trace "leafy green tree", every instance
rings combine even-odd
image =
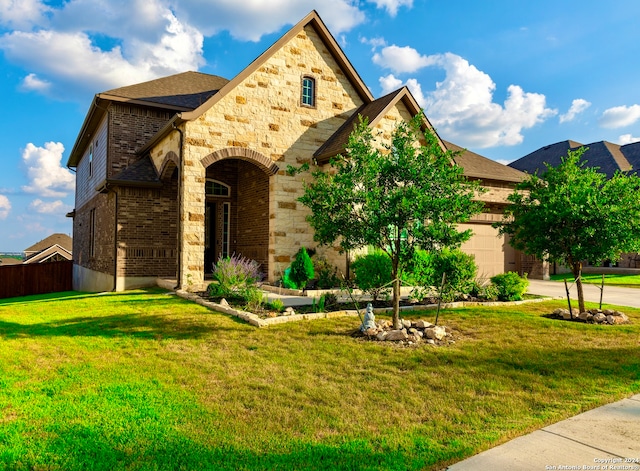
[[[395,327],[399,325],[400,278],[412,259],[413,253],[418,247],[428,250],[447,246],[456,247],[469,238],[472,231],[457,231],[457,225],[481,210],[482,204],[473,198],[481,190],[478,184],[466,181],[462,168],[455,164],[453,152],[443,150],[436,135],[429,130],[421,131],[426,119],[421,112],[409,122],[401,122],[395,129],[388,143],[376,145],[376,139],[366,121],[361,118],[350,137],[345,154],[332,159],[330,169],[313,171],[313,180],[305,186],[305,194],[298,200],[311,209],[308,220],[315,231],[314,237],[317,242],[328,245],[337,243],[343,252],[370,245],[383,251],[391,258],[393,286],[393,319]]]
[[[596,168],[586,166],[580,159],[585,150],[581,148],[575,151],[569,151],[557,168],[549,166],[541,176],[532,175],[516,186],[516,191],[507,198],[512,204],[506,209],[503,221],[494,225],[510,237],[510,245],[540,259],[563,264],[570,268],[576,281],[580,312],[585,310],[581,277],[583,260],[599,263],[605,260],[618,260],[622,252],[636,252],[640,250],[640,177],[618,171],[610,180]]]

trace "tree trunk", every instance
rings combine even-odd
[[[579,309],[580,313],[585,312],[585,308],[583,288],[581,276],[582,264],[581,262],[576,262],[572,264],[572,270],[573,274],[576,284],[578,299]]]
[[[397,268],[394,268],[392,272],[393,280],[393,323],[394,329],[400,329],[399,307],[400,301],[400,280],[399,280]]]

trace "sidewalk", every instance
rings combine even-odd
[[[503,444],[448,467],[450,471],[503,470],[533,471],[548,470],[640,470],[640,394],[591,410]]]

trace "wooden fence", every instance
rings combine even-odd
[[[26,264],[18,265],[0,266],[0,299],[5,298],[38,294],[66,291],[72,290],[73,261],[62,261],[37,264]]]

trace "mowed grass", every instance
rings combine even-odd
[[[541,316],[564,304],[560,301],[504,307],[469,308],[441,311],[440,323],[456,330],[456,343],[446,347],[401,348],[388,344],[363,341],[350,336],[359,320],[348,318],[299,322],[258,329],[158,290],[98,295],[68,293],[0,301],[0,469],[71,470],[179,470],[294,469],[395,470],[437,469],[528,432],[580,412],[640,392],[640,310],[624,308],[634,324],[623,326],[602,326],[556,321]],[[412,313],[413,317],[433,320],[434,312]]]
[[[635,288],[640,288],[640,275],[630,275],[606,274],[604,280],[605,285]],[[582,281],[585,283],[601,285],[602,281],[602,274],[582,274]],[[551,275],[551,279],[555,281],[564,281],[566,278],[568,282],[573,282],[573,277],[570,273],[566,274]]]

